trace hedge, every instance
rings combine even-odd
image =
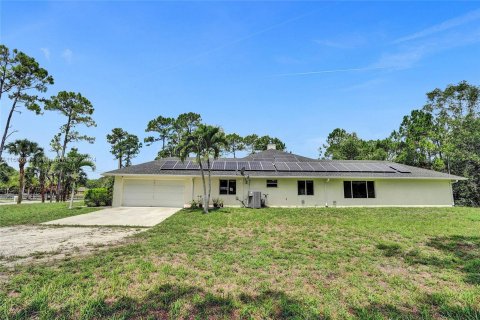
[[[110,206],[112,202],[112,198],[110,193],[109,193],[107,188],[91,188],[93,189],[88,189],[85,194],[84,200],[86,205],[89,207],[106,206]]]

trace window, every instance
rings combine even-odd
[[[220,180],[220,183],[219,194],[228,195],[235,195],[236,193],[236,180]]]
[[[314,185],[313,181],[309,180],[305,180],[307,181],[298,181],[298,185],[297,183],[298,189],[298,195],[314,195]]]
[[[373,181],[344,181],[344,198],[375,198],[375,189]]]
[[[278,186],[278,180],[266,180],[266,187],[269,188],[277,188]]]

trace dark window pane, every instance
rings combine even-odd
[[[352,181],[352,190],[353,198],[367,198],[367,190],[366,181]]]
[[[306,194],[309,195],[314,195],[314,185],[313,181],[306,181]]]
[[[306,194],[305,181],[298,181],[298,195],[304,195]]]
[[[344,186],[344,198],[352,198],[351,181],[345,181],[343,182]]]
[[[236,180],[229,180],[229,183],[228,194],[235,195],[236,193]]]
[[[278,181],[276,180],[266,180],[266,184],[267,188],[276,188],[278,185]]]
[[[368,194],[368,198],[375,198],[375,191],[374,182],[372,181],[368,181],[367,184]]]
[[[220,180],[220,185],[219,194],[228,194],[228,180]]]

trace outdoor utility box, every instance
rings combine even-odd
[[[262,203],[261,199],[262,193],[259,191],[249,191],[248,196],[248,207],[251,208],[260,208],[262,207]]]

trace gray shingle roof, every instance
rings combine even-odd
[[[334,178],[350,177],[367,178],[399,178],[461,180],[465,178],[440,172],[395,163],[387,161],[361,160],[317,160],[277,150],[268,150],[242,158],[224,158],[213,161],[212,176],[241,176],[240,169],[245,168],[245,173],[252,177],[311,177]],[[165,159],[152,161],[104,173],[105,176],[126,175],[167,175],[190,176],[200,176],[198,165],[191,157],[183,162],[176,158],[167,158]]]

